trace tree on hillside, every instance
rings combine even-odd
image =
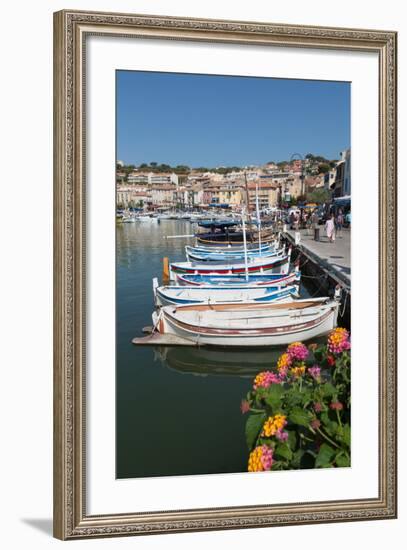
[[[323,164],[319,164],[318,170],[319,168],[319,173],[325,174],[325,173],[329,172],[330,168],[330,165],[325,163],[321,163]]]
[[[190,167],[186,165],[177,165],[173,170],[174,172],[178,174],[178,173],[183,174],[190,172]]]
[[[322,204],[328,202],[331,198],[331,193],[327,190],[323,188],[319,188],[321,189],[316,189],[313,191],[309,193],[307,193],[306,198],[308,202],[314,202],[312,203]]]

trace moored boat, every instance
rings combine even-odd
[[[207,246],[201,245],[197,245],[192,247],[196,252],[211,253],[225,253],[223,254],[231,253],[229,254],[243,253],[245,249],[244,246],[232,246],[228,245],[222,246],[222,242],[217,245]],[[271,248],[276,248],[279,244],[279,240],[275,238],[275,240],[263,243],[262,242],[260,248],[258,243],[247,243],[246,250],[251,252],[258,251],[256,252],[269,250]]]
[[[269,257],[249,258],[247,262],[237,263],[221,263],[209,262],[205,263],[193,262],[176,262],[170,264],[170,279],[175,280],[178,274],[233,274],[240,274],[261,273],[267,271],[280,272],[288,271],[290,259],[290,250],[288,254],[280,253],[274,256]]]
[[[324,335],[336,327],[338,314],[339,302],[329,298],[314,298],[316,299],[297,300],[290,303],[272,303],[260,304],[256,303],[230,304],[223,304],[166,306],[153,314],[154,325],[160,334],[169,334],[174,335],[194,345],[201,345],[235,347],[256,347],[285,345],[298,341],[304,341]]]
[[[181,286],[202,286],[213,285],[222,286],[224,285],[237,287],[250,285],[253,286],[293,285],[294,284],[299,285],[301,280],[301,273],[297,267],[296,269],[290,272],[286,272],[249,274],[247,279],[245,275],[237,274],[220,275],[214,274],[177,274],[176,279],[176,283]]]
[[[160,307],[170,305],[193,304],[240,303],[249,302],[258,303],[280,301],[291,301],[298,296],[298,288],[295,286],[249,286],[237,288],[233,286],[213,286],[209,285],[196,287],[178,286],[159,286],[153,283],[155,301],[156,305]]]
[[[266,249],[260,249],[232,252],[234,251],[220,252],[203,252],[197,251],[192,247],[187,245],[185,248],[187,258],[192,261],[209,262],[240,262],[245,261],[245,255],[248,259],[262,257],[264,258],[274,256],[278,254],[279,250],[273,246]]]
[[[140,215],[138,216],[137,216],[136,220],[142,222],[147,222],[152,223],[157,222],[157,218],[149,215]]]

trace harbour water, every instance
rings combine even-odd
[[[197,226],[185,221],[164,220],[160,223],[139,222],[117,225],[116,332],[116,478],[124,478],[242,472],[246,471],[248,454],[244,432],[246,417],[240,413],[240,402],[250,389],[251,381],[257,372],[267,369],[283,350],[230,350],[183,348],[157,348],[134,346],[130,341],[136,336],[141,336],[142,327],[152,324],[151,316],[154,306],[151,279],[156,276],[161,280],[163,256],[168,256],[172,262],[185,260],[184,245],[194,243],[193,239],[165,239],[165,235],[192,234]],[[302,285],[302,296],[309,296],[306,288]]]

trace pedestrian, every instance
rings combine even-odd
[[[295,231],[299,231],[300,225],[300,215],[297,211],[294,215],[294,227]]]
[[[312,234],[311,231],[312,226],[313,222],[312,220],[312,216],[311,212],[308,216],[307,214],[306,223],[306,233],[308,236]]]
[[[310,219],[311,222],[314,229],[318,228],[318,226],[319,218],[317,209],[314,209],[314,210]]]
[[[335,241],[335,217],[333,213],[332,213],[330,218],[326,221],[325,228],[326,233],[329,241],[331,243]]]
[[[341,209],[339,209],[338,214],[336,220],[336,226],[339,238],[342,238],[342,230],[344,222],[344,217]]]

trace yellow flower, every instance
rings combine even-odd
[[[250,472],[254,472],[263,471],[263,467],[261,459],[262,457],[262,448],[260,447],[256,447],[250,454],[248,464],[248,471]]]
[[[266,445],[262,445],[255,448],[250,454],[248,464],[248,471],[253,472],[266,471],[271,469],[273,462],[273,450]]]
[[[290,367],[292,363],[292,359],[288,352],[284,352],[279,358],[277,364],[277,370],[280,372],[286,372],[289,367]]]
[[[300,362],[302,363],[297,363],[297,366],[293,367],[290,369],[290,373],[296,378],[298,378],[304,375],[306,368],[304,362]]]
[[[279,431],[283,429],[287,422],[285,415],[277,414],[273,417],[269,417],[266,421],[263,426],[262,436],[271,437],[275,435]]]

